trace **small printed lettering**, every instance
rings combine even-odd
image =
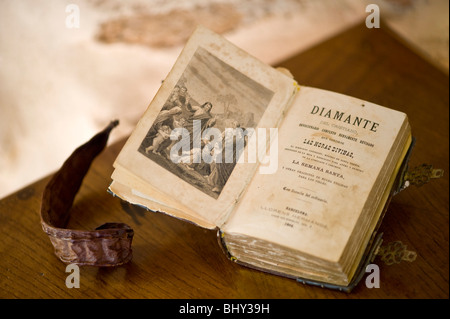
[[[303,127],[308,128],[314,130],[319,130],[319,127],[310,125],[309,124],[299,123],[299,127]]]
[[[309,145],[325,150],[340,154],[341,155],[353,158],[353,152],[347,151],[349,150],[342,149],[339,147],[334,146],[324,143],[317,141],[310,140],[308,139],[304,139],[303,143]]]
[[[339,132],[339,137],[345,138],[346,139],[351,140],[356,142],[357,140],[357,138],[347,135],[340,133]]]
[[[343,175],[337,172],[329,170],[330,169],[325,169],[321,167],[306,163],[302,162],[300,165],[307,168],[314,170],[331,175],[335,177],[343,179],[344,177]]]
[[[228,314],[264,314],[264,313],[268,314],[270,310],[269,304],[254,304],[248,303],[250,304],[224,304],[223,313]]]
[[[270,314],[270,305],[262,303],[261,304],[257,303],[254,304],[250,303],[225,303],[222,307],[218,306],[209,305],[197,305],[186,303],[185,305],[181,305],[179,309],[179,314],[197,314],[204,315],[209,318],[213,313],[234,314]]]
[[[333,131],[323,128],[322,131],[322,132],[332,135],[336,135],[336,133],[337,132]]]
[[[287,206],[286,205],[286,210],[289,211],[302,215],[307,216],[307,213],[301,210]]]
[[[360,144],[362,144],[366,145],[370,147],[374,147],[374,144],[373,143],[362,140],[360,140]]]
[[[179,310],[179,313],[182,314],[204,314],[209,317],[211,314],[214,308],[214,306],[197,305],[193,305],[188,303],[185,304],[187,305],[182,305]]]

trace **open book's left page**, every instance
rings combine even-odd
[[[233,209],[243,191],[258,167],[258,156],[245,156],[248,151],[249,141],[255,139],[259,128],[269,129],[277,127],[297,90],[296,82],[290,77],[256,59],[233,45],[224,38],[203,27],[198,27],[191,37],[159,90],[115,161],[110,191],[128,201],[189,220],[191,215],[194,222],[202,226],[211,227],[219,226]],[[264,137],[251,144],[257,154],[265,150],[263,146],[269,140]]]

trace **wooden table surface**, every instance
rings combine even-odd
[[[385,242],[401,241],[418,254],[416,261],[387,266],[378,258],[374,261],[380,268],[380,288],[367,288],[364,279],[350,294],[301,284],[293,280],[245,268],[228,260],[217,243],[215,231],[207,230],[162,214],[151,213],[125,203],[107,193],[113,162],[125,141],[121,141],[108,147],[94,162],[74,203],[69,227],[88,230],[107,222],[125,222],[134,229],[133,258],[129,264],[114,268],[80,267],[80,288],[67,288],[65,282],[69,273],[65,272],[66,266],[54,255],[52,245],[41,227],[39,213],[42,193],[49,177],[32,184],[0,201],[0,298],[233,298],[282,298],[289,299],[318,298],[449,298],[449,215],[448,202],[449,194],[448,171],[442,178],[420,187],[409,187],[393,199],[382,226]],[[378,29],[368,29],[362,23],[323,43],[280,64],[290,70],[300,84],[331,90],[350,95],[408,113],[417,142],[411,160],[411,167],[427,162],[437,168],[449,168],[449,109],[448,76],[435,68],[405,46],[383,25]]]

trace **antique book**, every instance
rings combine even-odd
[[[392,194],[398,189],[398,180],[403,171],[413,139],[406,114],[356,98],[298,84],[287,70],[277,69],[263,63],[220,36],[200,25],[189,39],[173,67],[116,159],[109,192],[133,204],[142,206],[151,211],[165,213],[209,229],[217,229],[219,241],[230,259],[250,267],[312,283],[334,287],[349,287],[360,272],[362,262],[373,252],[378,227]]]

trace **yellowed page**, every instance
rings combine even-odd
[[[390,176],[387,188],[384,191],[379,201],[377,209],[374,212],[370,223],[368,223],[367,228],[358,229],[354,229],[354,232],[361,232],[364,234],[362,240],[351,244],[346,247],[350,259],[352,256],[356,262],[360,260],[366,251],[366,247],[370,240],[383,213],[386,204],[392,195],[391,191],[398,174],[400,170],[404,159],[409,149],[412,142],[412,137],[409,129],[405,131],[406,143],[404,143],[400,158],[397,162],[394,169],[394,173]],[[359,264],[358,262],[348,263],[349,274],[349,278],[352,278],[356,271]]]
[[[271,175],[256,174],[236,210],[223,228],[225,233],[240,233],[276,243],[334,263],[339,260],[377,178],[400,131],[404,129],[407,119],[405,114],[358,99],[335,93],[302,86],[279,131],[279,164],[277,172]]]
[[[162,212],[183,219],[189,220],[205,228],[215,228],[216,225],[207,222],[199,215],[188,207],[181,205],[173,198],[171,198],[165,194],[160,192],[157,188],[147,184],[138,177],[130,174],[130,173],[123,169],[121,170],[115,170],[112,175],[113,181],[109,187],[109,191],[123,199],[133,204],[137,204],[155,212]],[[118,180],[123,181],[123,183],[117,183]]]
[[[167,204],[161,202],[152,197],[145,195],[136,189],[132,189],[125,185],[121,184],[117,182],[113,182],[108,189],[114,194],[120,194],[120,198],[132,204],[137,205],[154,212],[158,212],[173,216],[177,218],[189,221],[198,225],[199,226],[210,229],[214,229],[216,226],[213,224],[209,223],[199,216],[194,214],[187,213],[183,210],[173,206],[167,206]]]
[[[215,34],[203,27],[199,27],[190,39],[164,82],[114,163],[116,169],[124,169],[140,178],[145,183],[158,190],[173,200],[195,212],[208,223],[221,224],[227,214],[234,208],[235,204],[258,167],[257,161],[248,160],[236,165],[225,174],[221,174],[222,180],[218,181],[209,164],[197,163],[189,166],[179,162],[183,158],[188,160],[191,165],[202,148],[200,136],[204,136],[208,129],[216,129],[222,134],[226,128],[240,127],[245,128],[276,128],[284,112],[296,90],[296,83],[290,77],[259,61],[233,45],[224,38]],[[179,157],[174,160],[170,151],[180,142],[174,139],[175,145],[167,146],[167,134],[176,128],[175,121],[179,128],[186,128],[191,142],[195,140],[198,144],[180,143],[188,146],[186,153],[182,147],[174,154]],[[200,135],[193,134],[194,118],[200,120]],[[144,193],[142,197],[153,196]],[[168,125],[167,118],[173,121]],[[261,148],[258,141],[258,153]],[[123,184],[127,182],[117,180]]]

